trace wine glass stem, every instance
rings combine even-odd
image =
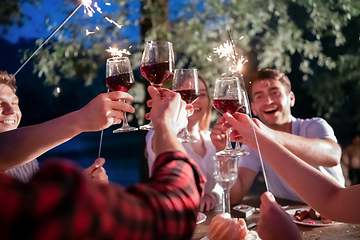
[[[232,130],[228,129],[226,131],[226,145],[225,150],[233,150],[232,145],[231,147],[230,132]]]
[[[124,128],[129,127],[128,122],[126,117],[126,113],[127,112],[123,111],[123,123],[122,128]],[[121,100],[119,101],[125,102],[125,100]]]
[[[241,147],[239,142],[236,142],[235,150],[238,152],[242,151],[241,150]]]
[[[225,189],[223,195],[223,212],[228,213],[230,213],[230,189]]]

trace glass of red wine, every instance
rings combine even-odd
[[[241,91],[241,106],[237,112],[249,115],[250,113],[249,103],[248,99],[247,94],[244,88],[242,88]],[[240,142],[237,141],[235,147],[235,152],[237,156],[245,156],[249,154],[249,152],[242,149]]]
[[[239,110],[241,106],[241,99],[242,99],[240,83],[238,77],[224,77],[216,79],[215,83],[213,101],[213,107],[222,114],[227,113],[233,114]],[[232,156],[237,155],[231,145],[230,137],[230,133],[231,129],[229,127],[226,132],[226,145],[225,149],[215,154],[221,156]]]
[[[111,91],[119,91],[126,92],[134,86],[135,82],[131,65],[128,57],[113,57],[107,59],[106,66],[106,84],[107,88]],[[133,131],[137,131],[139,128],[129,126],[126,116],[125,112],[122,113],[124,114],[122,127],[117,129],[112,132],[115,133],[126,132]],[[125,101],[126,100],[120,100]]]
[[[174,62],[174,54],[172,44],[171,42],[161,41],[148,41],[145,46],[142,56],[141,63],[141,73],[144,78],[149,81],[151,85],[157,88],[161,88],[162,84],[171,77],[173,76]],[[139,126],[141,130],[148,130],[152,129],[151,121],[148,125]]]
[[[193,103],[200,95],[198,84],[198,74],[197,69],[175,69],[172,84],[172,90],[179,93],[182,99],[188,104]],[[181,137],[177,137],[180,142],[191,143],[197,142],[197,139],[189,134],[187,127],[185,127],[181,132]]]

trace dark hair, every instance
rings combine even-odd
[[[15,94],[16,92],[16,80],[14,76],[15,75],[9,74],[5,71],[0,71],[0,83],[5,84],[7,84],[11,89]],[[10,81],[8,80],[11,79]]]
[[[261,69],[250,75],[247,82],[247,89],[251,99],[252,101],[252,84],[255,82],[264,80],[268,79],[272,79],[280,81],[284,86],[286,91],[289,93],[291,92],[291,83],[289,79],[285,74],[280,72],[280,71],[274,69],[264,68],[265,69]]]

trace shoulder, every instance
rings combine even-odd
[[[293,134],[306,137],[313,138],[329,138],[335,140],[333,141],[337,141],[335,137],[334,131],[332,127],[330,125],[325,119],[318,117],[312,117],[314,118],[303,119],[297,118],[293,120]]]

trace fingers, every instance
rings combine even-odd
[[[92,182],[93,181],[99,184],[107,184],[109,183],[108,178],[109,177],[105,174],[101,174],[99,175],[98,175],[92,178]]]
[[[275,198],[272,193],[268,192],[264,192],[261,196],[261,202],[266,204],[267,203],[271,203],[276,202]]]
[[[110,100],[116,101],[120,100],[133,101],[133,97],[129,94],[125,92],[117,91],[114,91],[107,93]]]
[[[103,158],[100,158],[96,159],[93,165],[95,165],[96,168],[102,167],[104,165],[105,161],[105,159]]]
[[[118,111],[122,111],[132,113],[136,112],[135,111],[135,109],[129,104],[125,102],[121,101],[114,101],[113,103],[112,101],[111,108]]]
[[[92,165],[84,170],[83,173],[86,175],[91,175],[94,170],[99,167],[102,167],[105,162],[105,159],[103,158],[99,158],[97,159],[96,159]]]

